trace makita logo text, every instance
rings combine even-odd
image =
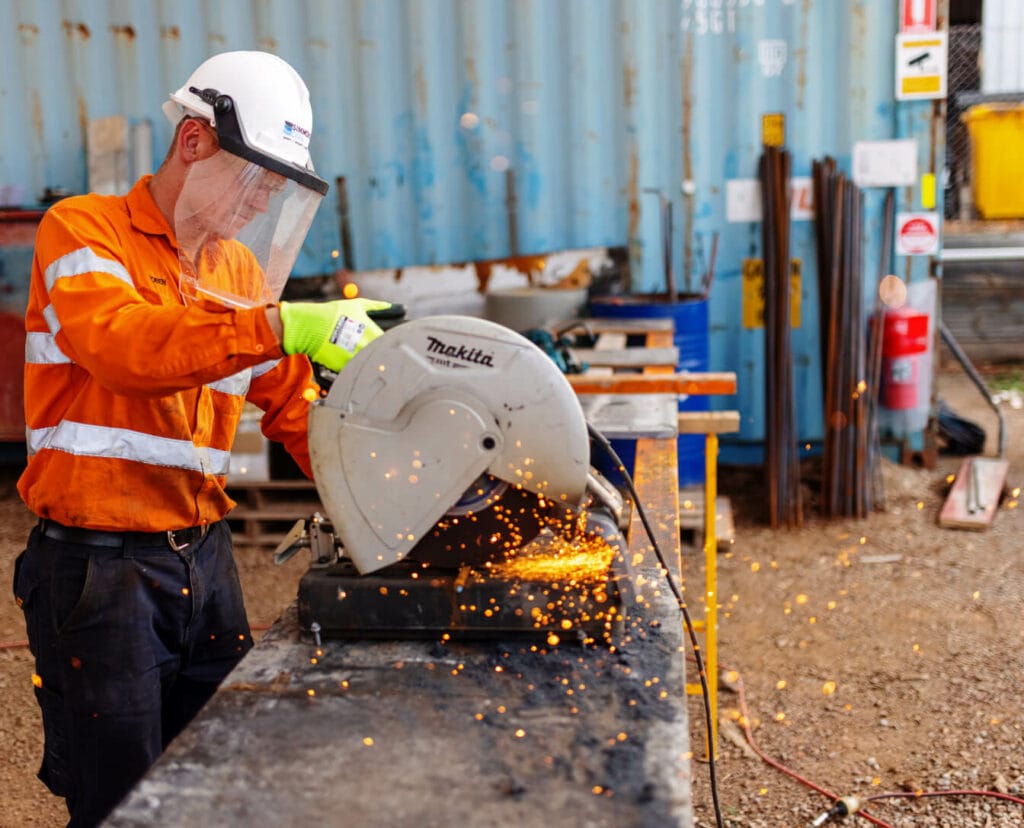
[[[432,336],[428,336],[428,353],[439,355],[463,362],[486,366],[493,367],[493,354],[487,353],[476,347],[468,347],[464,345],[450,345]]]

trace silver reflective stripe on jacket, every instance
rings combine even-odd
[[[249,389],[252,380],[260,377],[272,370],[280,364],[280,358],[263,362],[225,378],[206,384],[210,389],[223,393],[236,396],[245,397]]]
[[[234,396],[245,397],[248,391],[254,369],[248,368],[214,382],[207,383],[207,387],[218,392]]]
[[[62,451],[73,455],[98,457],[138,462],[156,466],[181,469],[222,476],[227,474],[229,464],[230,452],[211,448],[197,447],[190,441],[156,436],[136,431],[65,421],[55,427],[26,430],[27,448],[30,456],[43,449]]]
[[[29,364],[66,364],[71,362],[70,358],[66,356],[57,344],[54,335],[50,333],[30,332],[26,336],[26,344],[25,361]]]
[[[257,379],[277,367],[281,361],[279,358],[274,360],[269,360],[258,364],[252,368],[252,378]]]
[[[47,292],[51,290],[58,279],[89,273],[104,273],[115,276],[130,285],[134,286],[134,282],[124,266],[116,261],[100,257],[88,247],[83,247],[57,259],[46,268],[45,275],[45,281]]]
[[[47,267],[44,275],[47,293],[52,290],[54,284],[60,279],[90,273],[105,273],[121,280],[134,287],[134,282],[125,267],[117,261],[100,257],[88,247],[83,247],[57,259]],[[51,333],[55,336],[60,330],[60,323],[52,304],[48,304],[42,312]]]

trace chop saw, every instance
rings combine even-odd
[[[476,317],[438,316],[409,321],[391,328],[357,354],[309,413],[309,448],[316,487],[324,512],[299,523],[277,551],[279,563],[306,546],[312,563],[299,584],[299,624],[326,637],[482,637],[540,633],[550,642],[572,635],[585,642],[610,636],[631,600],[630,575],[621,534],[623,502],[617,490],[591,468],[588,429],[576,394],[555,364],[534,343],[506,327]]]

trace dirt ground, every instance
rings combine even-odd
[[[731,497],[737,526],[735,545],[717,558],[720,602],[721,730],[716,780],[726,825],[774,828],[808,825],[838,797],[922,792],[997,791],[1024,799],[1024,612],[1024,565],[1021,543],[1024,515],[1016,506],[1024,468],[1024,411],[1001,402],[1007,427],[1006,458],[1011,462],[1005,496],[990,530],[978,532],[938,528],[937,517],[962,458],[941,455],[935,471],[888,464],[885,469],[886,510],[863,520],[825,520],[812,515],[799,531],[772,531],[752,521],[763,486],[748,472],[724,470],[721,486]],[[1000,798],[943,795],[872,802],[868,812],[882,824],[901,827],[996,828],[1024,825],[1024,806]],[[937,391],[956,413],[986,429],[986,456],[997,456],[998,419],[962,372],[944,372],[937,377]],[[701,826],[715,825],[706,763],[694,767],[696,813]],[[702,712],[696,697],[690,703],[692,746],[697,758],[705,757]],[[825,791],[826,795],[772,767],[755,754],[744,735],[745,722],[762,754]],[[869,824],[865,819],[850,816],[842,824]]]
[[[737,530],[734,545],[719,555],[721,713],[717,789],[726,825],[772,828],[807,826],[839,796],[921,792],[994,791],[1024,798],[1024,567],[1020,547],[1024,517],[1015,500],[1024,467],[1024,411],[1004,404],[1010,472],[1005,498],[991,528],[984,532],[940,529],[935,522],[960,458],[942,456],[936,470],[886,465],[886,509],[863,520],[823,520],[809,513],[801,530],[771,531],[758,523],[759,476],[743,470],[723,470],[720,490],[731,498]],[[34,777],[41,751],[41,726],[31,687],[32,667],[21,614],[9,597],[12,564],[33,521],[15,493],[13,472],[0,476],[0,583],[8,598],[0,601],[0,727],[6,747],[0,759],[0,826],[63,826],[67,813]],[[967,795],[883,800],[869,806],[876,825],[998,828],[1024,825],[1024,807],[1004,799]],[[251,620],[257,629],[272,623],[293,599],[303,563],[299,555],[287,567],[274,567],[266,550],[237,550]],[[996,453],[996,418],[961,372],[945,372],[938,376],[938,391],[956,412],[987,429],[987,455]],[[699,697],[690,697],[695,810],[700,826],[714,825]],[[745,723],[764,756],[827,792],[819,793],[758,758],[744,736]],[[690,551],[688,596],[700,595],[699,553]],[[843,824],[869,824],[850,816]]]

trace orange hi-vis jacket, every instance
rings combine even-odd
[[[218,521],[235,505],[225,492],[230,451],[246,399],[264,411],[260,426],[266,437],[282,442],[308,476],[310,472],[306,430],[309,402],[318,392],[307,357],[284,356],[262,308],[233,309],[184,304],[178,288],[179,260],[174,234],[149,193],[147,175],[125,197],[90,195],[68,198],[50,207],[38,227],[26,319],[25,409],[28,462],[17,488],[34,514],[66,525],[111,531],[165,531]]]

